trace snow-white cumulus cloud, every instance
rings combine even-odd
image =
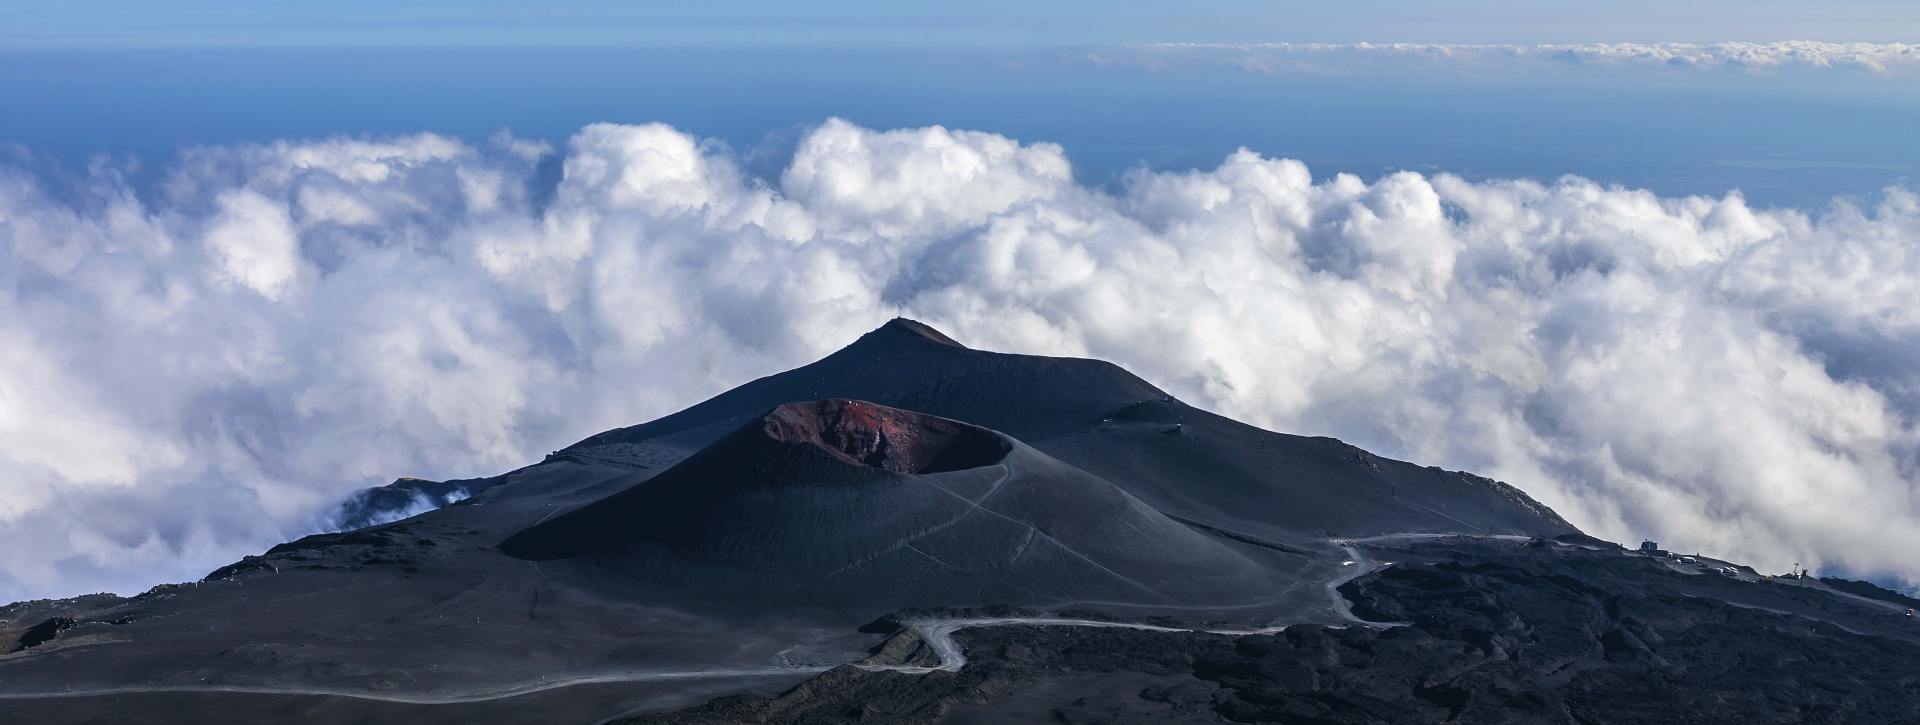
[[[1818,213],[1750,208],[1740,196],[1669,198],[1580,180],[1468,182],[1449,175],[1313,180],[1304,164],[1239,151],[1208,171],[1134,174],[1113,193],[1075,183],[1061,147],[940,128],[877,132],[833,120],[807,134],[779,179],[754,178],[725,150],[665,126],[590,125],[561,150],[507,137],[476,145],[433,135],[192,149],[153,195],[138,195],[108,169],[59,188],[22,171],[0,171],[0,545],[0,601],[183,580],[308,529],[349,491],[404,475],[444,478],[500,473],[601,429],[648,420],[750,379],[814,360],[897,315],[915,316],[978,348],[1111,359],[1196,404],[1277,430],[1338,436],[1388,455],[1479,472],[1517,484],[1594,534],[1631,543],[1641,536],[1778,570],[1795,563],[1920,582],[1920,510],[1915,500],[1920,370],[1920,197],[1892,188],[1868,205],[1838,203]],[[537,171],[551,153],[564,159],[560,181]]]
[[[1739,70],[1762,73],[1798,68],[1865,70],[1877,74],[1908,73],[1920,68],[1920,44],[1833,43],[1813,41],[1786,41],[1769,43],[1735,42],[1708,44],[1668,43],[1630,43],[1503,45],[1390,43],[1321,44],[1305,43],[1217,44],[1171,43],[1112,48],[1091,54],[1088,59],[1103,65],[1136,65],[1160,70],[1225,65],[1263,73],[1346,73],[1429,66],[1461,71],[1480,68],[1542,66],[1669,67],[1699,70]]]

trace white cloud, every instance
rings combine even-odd
[[[286,205],[251,190],[243,189],[222,194],[216,202],[219,210],[205,236],[205,247],[213,259],[213,271],[218,278],[246,286],[270,300],[278,302],[303,267],[298,235]],[[375,218],[372,211],[352,204],[350,199],[337,204],[319,204],[329,213],[337,213],[342,206],[348,208],[347,216],[361,224],[371,223]],[[303,194],[303,201],[312,202],[313,194]]]
[[[1386,70],[1380,63],[1421,65],[1458,70],[1504,66],[1576,65],[1618,67],[1648,67],[1767,72],[1798,68],[1849,68],[1879,74],[1905,73],[1920,67],[1920,45],[1802,41],[1734,42],[1707,44],[1673,43],[1617,43],[1524,45],[1384,43],[1320,44],[1271,43],[1239,44],[1169,43],[1109,48],[1088,56],[1100,65],[1132,65],[1158,69],[1224,65],[1265,73],[1348,73]]]
[[[782,190],[819,219],[822,232],[835,238],[862,241],[876,237],[897,239],[938,234],[982,222],[1010,206],[1027,200],[1052,198],[1070,185],[1070,168],[1057,144],[1022,145],[998,135],[936,127],[875,133],[834,118],[807,136],[781,179]]]
[[[1739,197],[1670,199],[1568,177],[1550,185],[1399,173],[1371,182],[1345,175],[1315,184],[1304,164],[1239,152],[1211,171],[1133,174],[1115,196],[1073,183],[1060,147],[940,128],[876,132],[834,120],[809,133],[776,186],[746,175],[727,153],[666,126],[591,125],[571,140],[552,199],[535,203],[536,166],[551,149],[501,136],[482,148],[435,136],[192,149],[150,206],[104,170],[81,202],[58,201],[21,173],[0,174],[0,548],[0,600],[186,579],[303,530],[353,489],[409,475],[443,479],[501,472],[594,432],[656,417],[753,378],[811,361],[898,314],[914,315],[979,348],[1109,358],[1195,403],[1279,430],[1338,436],[1385,454],[1489,474],[1525,488],[1595,534],[1627,541],[1640,535],[1777,569],[1796,561],[1920,582],[1920,511],[1915,504],[1920,403],[1920,198],[1892,189],[1871,209],[1839,204],[1818,215],[1748,208]]]

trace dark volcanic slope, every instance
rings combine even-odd
[[[753,381],[666,418],[593,436],[557,454],[562,459],[586,459],[600,451],[649,441],[696,448],[717,439],[769,409],[785,403],[832,398],[856,399],[966,422],[1001,431],[1049,455],[1105,479],[1165,513],[1224,532],[1295,545],[1310,545],[1333,535],[1350,537],[1409,532],[1556,535],[1576,530],[1551,511],[1512,487],[1489,479],[1381,458],[1331,438],[1310,438],[1268,432],[1185,405],[1115,365],[1105,361],[1006,354],[968,349],[923,324],[900,318],[812,365]]]
[[[856,612],[865,619],[902,606],[963,606],[1004,603],[1038,607],[1091,603],[1150,606],[1244,607],[1262,604],[1294,578],[1270,568],[1298,569],[1304,559],[1255,547],[1238,547],[1171,520],[1112,484],[981,427],[857,401],[831,400],[782,405],[644,483],[519,533],[501,546],[509,555],[556,562],[543,567],[550,574],[653,598],[759,608],[816,607]]]
[[[1333,725],[1701,725],[1818,724],[1879,725],[1920,723],[1920,629],[1895,606],[1870,600],[1853,601],[1786,581],[1731,578],[1571,535],[1558,540],[1509,541],[1462,537],[1389,542],[1365,547],[1403,562],[1340,587],[1362,615],[1392,628],[1295,625],[1278,634],[1253,636],[1036,626],[979,627],[956,635],[970,662],[959,672],[920,676],[839,668],[775,697],[722,697],[699,707],[620,721],[628,725],[795,725],[1144,724],[1176,722],[1222,722]]]

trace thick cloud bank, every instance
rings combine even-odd
[[[590,125],[569,141],[558,186],[538,170],[554,149],[504,137],[477,146],[433,135],[199,149],[184,153],[156,199],[144,201],[109,171],[57,187],[15,170],[0,180],[0,601],[183,580],[314,526],[351,490],[408,475],[440,479],[499,473],[598,430],[650,419],[757,376],[811,361],[898,314],[921,318],[975,347],[1112,359],[1199,405],[1279,430],[1338,436],[1385,454],[1479,472],[1518,484],[1595,534],[1632,543],[1641,536],[1782,571],[1792,563],[1920,581],[1915,419],[1920,398],[1920,198],[1892,189],[1871,209],[1839,204],[1818,215],[1750,209],[1740,197],[1668,199],[1568,178],[1549,185],[1398,174],[1370,182],[1347,175],[1314,184],[1304,164],[1239,152],[1210,172],[1134,174],[1116,196],[1075,184],[1060,147],[944,128],[875,132],[834,120],[806,135],[779,180],[750,178],[726,152],[666,126]]]
[[[1266,73],[1303,73],[1381,70],[1376,64],[1416,62],[1458,70],[1489,66],[1563,64],[1621,67],[1674,67],[1698,70],[1737,69],[1756,73],[1796,68],[1853,68],[1880,74],[1906,73],[1920,68],[1920,45],[1797,41],[1765,43],[1737,42],[1711,44],[1655,43],[1492,45],[1385,43],[1327,44],[1197,44],[1175,43],[1128,47],[1095,53],[1090,58],[1098,63],[1171,68],[1223,64]]]

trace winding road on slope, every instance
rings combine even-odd
[[[128,694],[198,692],[273,695],[327,696],[418,705],[462,704],[517,697],[566,687],[593,684],[817,674],[833,668],[826,666],[774,667],[617,672],[540,680],[494,688],[435,694],[389,694],[320,688],[207,685],[133,686],[46,692],[0,692],[0,699],[77,698]],[[1055,626],[1128,629],[1165,632],[1202,632],[1231,636],[1274,634],[1285,630],[1284,626],[1249,629],[1189,629],[1134,623],[1046,617],[1012,617],[1004,618],[930,618],[903,623],[925,642],[941,660],[933,666],[883,665],[856,665],[869,671],[889,670],[918,675],[935,671],[958,672],[968,661],[952,635],[962,629],[1002,626]],[[1463,536],[1459,534],[1397,534],[1335,541],[1348,554],[1351,571],[1325,585],[1339,612],[1353,624],[1373,627],[1388,626],[1355,618],[1337,588],[1349,581],[1394,563],[1374,561],[1359,550],[1363,542]],[[1524,540],[1528,537],[1493,537]]]

